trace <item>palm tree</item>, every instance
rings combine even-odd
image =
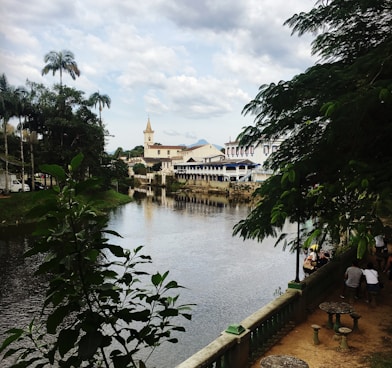
[[[102,110],[105,106],[105,105],[109,108],[110,108],[111,100],[109,96],[105,94],[103,95],[100,94],[99,91],[92,94],[89,99],[90,103],[96,107],[97,103],[99,107],[99,121],[102,128],[102,123],[101,114]]]
[[[5,193],[8,194],[9,190],[9,181],[8,183],[9,174],[8,163],[9,165],[8,154],[8,148],[7,127],[9,119],[14,115],[15,95],[15,88],[9,84],[7,79],[4,73],[0,77],[0,116],[3,121],[4,148],[5,172]]]
[[[48,74],[51,70],[54,76],[59,69],[60,75],[60,89],[62,86],[62,70],[67,71],[74,80],[76,79],[76,76],[80,77],[80,72],[78,68],[77,64],[74,59],[74,54],[70,51],[65,50],[57,52],[55,51],[51,51],[45,55],[44,60],[46,64],[42,70],[42,75]]]
[[[20,87],[15,90],[15,112],[18,117],[19,121],[18,128],[20,135],[20,150],[21,160],[22,190],[24,193],[24,188],[25,180],[24,182],[25,174],[25,162],[24,157],[23,136],[23,132],[25,128],[26,122],[26,111],[27,95],[27,91],[24,87]],[[22,115],[24,118],[24,123],[22,123]],[[34,184],[32,180],[32,185]]]

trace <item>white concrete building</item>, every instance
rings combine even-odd
[[[240,147],[237,141],[230,141],[225,144],[224,154],[212,144],[208,144],[192,147],[188,147],[181,145],[162,145],[154,143],[154,132],[151,127],[150,119],[148,119],[146,127],[144,131],[144,157],[130,159],[129,163],[131,167],[137,162],[143,163],[146,167],[151,167],[155,164],[160,163],[162,174],[174,174],[178,179],[193,180],[216,181],[251,181],[258,182],[266,180],[272,173],[263,169],[263,165],[269,156],[278,149],[281,141],[262,141],[257,145],[253,145],[249,147]]]

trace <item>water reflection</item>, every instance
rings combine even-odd
[[[173,345],[164,345],[153,355],[150,363],[157,367],[174,367],[215,339],[230,324],[239,322],[275,298],[277,289],[286,290],[287,282],[295,278],[295,255],[274,247],[274,239],[268,239],[261,244],[251,240],[244,241],[231,235],[234,224],[246,217],[250,210],[248,206],[228,202],[202,199],[187,199],[145,196],[144,200],[120,208],[112,215],[109,227],[120,233],[124,238],[116,241],[126,248],[132,249],[144,244],[146,253],[152,256],[154,270],[164,271],[169,270],[171,277],[186,287],[181,293],[181,303],[198,303],[193,309],[193,320],[185,324],[187,332],[179,335],[180,343]],[[289,226],[286,230],[295,234],[296,226]]]
[[[295,255],[273,247],[274,239],[268,239],[262,244],[249,240],[245,241],[231,236],[233,225],[245,217],[250,210],[248,206],[228,201],[227,198],[187,196],[168,197],[165,192],[151,194],[148,190],[146,193],[135,193],[135,201],[113,211],[110,217],[108,227],[122,235],[122,238],[109,239],[113,243],[131,249],[144,244],[144,253],[152,256],[153,264],[149,266],[151,272],[170,270],[170,279],[174,279],[187,288],[180,291],[180,303],[195,303],[192,321],[181,321],[185,326],[187,333],[178,335],[180,340],[178,344],[165,344],[156,351],[148,363],[148,367],[172,368],[214,340],[229,324],[237,323],[275,298],[275,293],[279,288],[285,290],[288,281],[295,277]],[[15,326],[22,327],[31,321],[35,313],[39,313],[44,295],[44,281],[33,276],[38,260],[34,259],[23,260],[22,254],[28,248],[28,239],[17,233],[0,236],[0,341],[4,339],[4,331]],[[286,229],[295,234],[295,227]]]
[[[45,290],[44,288],[45,282],[41,277],[33,276],[39,264],[39,256],[26,259],[22,256],[29,247],[29,239],[24,233],[23,229],[10,229],[5,233],[0,233],[0,343],[5,339],[7,330],[15,327],[20,328],[26,327],[37,315],[41,309],[44,297]],[[4,368],[8,365],[10,360],[7,362],[2,362]]]

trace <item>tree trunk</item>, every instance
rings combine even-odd
[[[8,155],[8,147],[7,128],[7,122],[5,118],[3,118],[4,139],[4,143],[5,159],[5,188],[4,192],[7,196],[9,193],[9,182]]]
[[[20,138],[20,142],[21,158],[21,163],[22,167],[21,167],[22,185],[22,190],[24,193],[25,189],[25,172],[24,157],[23,138],[23,133],[21,119],[19,115]],[[34,186],[33,181],[32,182],[32,186]]]
[[[31,169],[32,186],[32,190],[36,189],[34,187],[35,170],[34,157],[34,145],[33,145],[36,134],[37,133],[33,131],[32,133],[30,130],[29,144],[30,142],[30,151]]]

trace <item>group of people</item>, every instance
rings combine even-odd
[[[375,252],[377,264],[378,264],[378,268],[389,274],[389,280],[392,280],[392,255],[391,251],[392,249],[388,249],[388,242],[391,246],[391,241],[387,240],[383,235],[377,235],[375,238],[375,248],[376,252]]]
[[[377,265],[377,270],[373,262],[368,262],[365,269],[360,268],[358,260],[353,260],[352,265],[346,269],[344,276],[344,280],[341,298],[345,298],[346,294],[347,288],[351,288],[354,292],[355,297],[359,299],[362,287],[361,286],[363,282],[367,285],[363,288],[365,300],[369,303],[373,293],[378,293],[384,284],[379,280],[379,272],[389,272],[389,280],[392,280],[392,254],[388,248],[388,242],[383,235],[378,235],[374,237],[375,253],[375,258]]]
[[[330,258],[330,254],[327,252],[323,250],[321,250],[318,244],[312,244],[314,245],[310,246],[306,256],[304,260],[303,266],[303,270],[306,276],[311,274],[324,265],[329,262]]]
[[[364,289],[365,298],[368,303],[373,292],[378,292],[381,287],[379,280],[379,275],[372,262],[369,262],[364,270],[359,267],[359,263],[356,259],[352,261],[352,265],[347,268],[344,277],[343,289],[340,297],[345,299],[347,288],[352,288],[355,292],[355,298],[360,298],[360,293],[362,281],[366,281],[366,286]]]

